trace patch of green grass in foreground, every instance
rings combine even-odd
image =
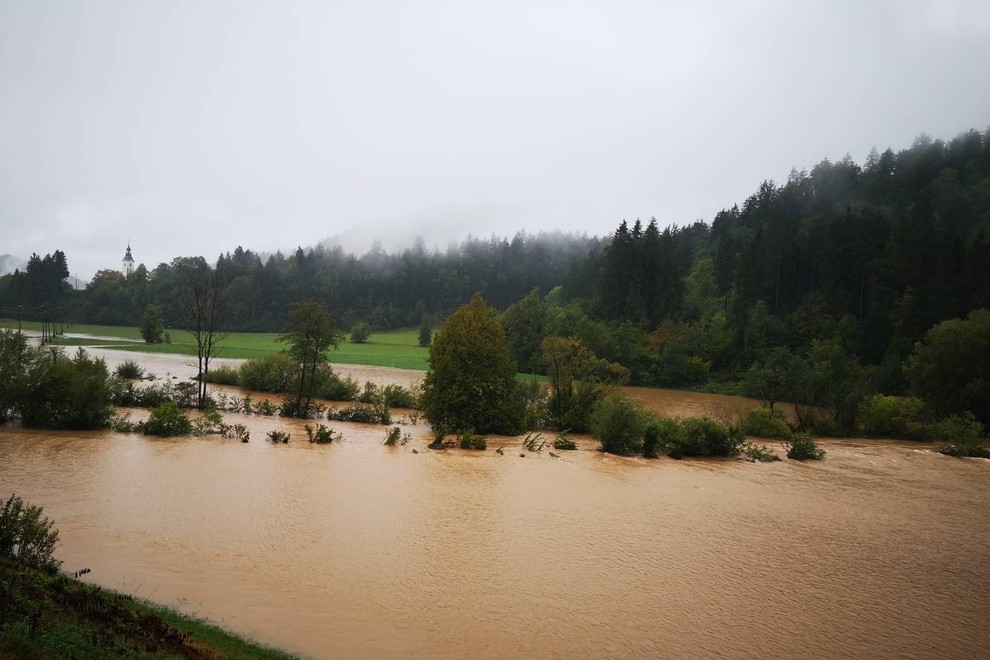
[[[280,660],[295,657],[282,651],[247,641],[208,623],[182,615],[170,609],[77,581],[62,575],[51,576],[8,558],[0,559],[0,658],[96,657],[104,658],[224,658]]]
[[[338,349],[329,351],[329,358],[332,363],[379,366],[424,371],[428,368],[428,349],[418,345],[418,328],[373,332],[365,344],[355,344],[345,340]],[[101,340],[72,338],[55,340],[54,344],[66,346],[102,346],[115,349],[149,353],[166,353],[186,355],[196,355],[191,336],[186,331],[170,329],[172,344],[153,344],[116,342],[112,340]],[[287,345],[276,341],[277,333],[249,333],[233,332],[221,344],[222,349],[217,357],[248,359],[284,350]],[[66,333],[78,333],[127,339],[141,339],[138,328],[116,326],[74,325],[66,328]],[[24,322],[22,329],[40,331],[40,324]],[[0,326],[17,327],[16,321],[0,320]]]

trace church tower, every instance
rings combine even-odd
[[[128,240],[126,252],[122,262],[122,272],[126,278],[133,272],[134,266],[134,260],[132,256],[131,249],[130,245]]]

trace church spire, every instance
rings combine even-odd
[[[122,271],[125,277],[129,276],[133,272],[134,266],[134,261],[131,250],[129,239],[128,240],[126,251],[122,263]]]

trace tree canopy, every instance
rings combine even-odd
[[[288,352],[296,361],[299,366],[299,377],[295,403],[302,417],[308,412],[315,387],[319,367],[328,361],[326,351],[331,347],[337,348],[342,338],[337,331],[335,320],[324,304],[312,299],[307,299],[291,305],[286,323],[277,340],[289,344]]]
[[[461,307],[441,325],[430,346],[429,367],[424,383],[423,409],[434,428],[459,433],[470,430],[485,433],[515,434],[522,430],[524,404],[516,379],[516,366],[509,356],[503,328],[494,310],[488,306],[480,295],[476,294],[469,303]]]

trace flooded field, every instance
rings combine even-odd
[[[487,452],[428,451],[428,426],[404,426],[412,440],[404,446],[384,447],[384,427],[333,423],[345,439],[328,446],[309,445],[298,421],[224,415],[251,428],[251,443],[211,438],[151,439],[132,434],[36,431],[0,426],[0,493],[17,492],[57,521],[65,570],[93,569],[85,579],[172,605],[306,656],[351,658],[605,658],[706,657],[729,658],[973,658],[987,655],[985,629],[990,612],[990,461],[952,459],[910,443],[847,440],[823,442],[828,458],[815,464],[624,459],[601,454],[589,438],[557,460],[542,452],[520,457],[519,439],[493,438]],[[719,410],[739,403],[693,393],[677,405]],[[165,356],[141,356],[150,370],[187,375]],[[264,443],[265,431],[278,427],[293,433],[288,446]]]

